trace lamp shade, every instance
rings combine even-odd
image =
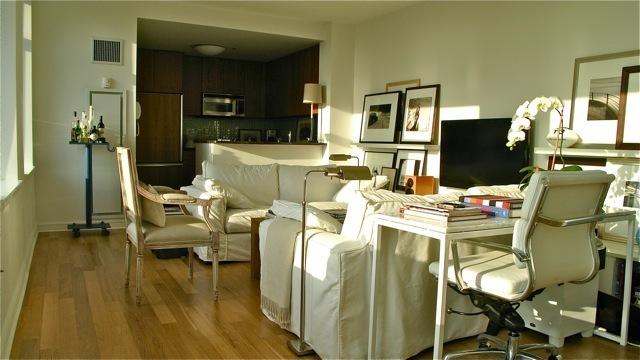
[[[206,56],[215,56],[220,54],[226,50],[227,49],[223,46],[211,44],[195,44],[197,45],[192,45],[192,48],[199,53]]]
[[[305,83],[304,88],[303,103],[321,104],[323,100],[322,93],[322,85],[318,84],[310,83]]]

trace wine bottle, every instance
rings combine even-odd
[[[70,141],[73,142],[77,142],[76,133],[76,129],[75,129],[77,118],[77,113],[78,112],[74,111],[74,119],[72,122],[70,135]]]
[[[98,131],[98,139],[100,142],[104,142],[105,140],[105,126],[103,120],[103,116],[100,116],[99,124],[97,125]]]
[[[94,142],[98,140],[98,131],[95,125],[94,125],[90,131],[89,138],[90,140]]]

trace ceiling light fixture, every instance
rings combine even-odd
[[[223,46],[211,44],[195,44],[197,45],[192,45],[192,48],[199,53],[206,56],[215,56],[220,54],[226,50],[227,49]]]

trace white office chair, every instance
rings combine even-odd
[[[487,332],[478,337],[480,349],[447,354],[445,359],[491,353],[504,355],[506,359],[539,359],[529,351],[543,349],[550,353],[549,359],[559,358],[557,347],[547,344],[518,345],[519,333],[525,329],[524,319],[515,311],[520,302],[528,299],[550,286],[569,282],[580,283],[590,281],[597,273],[600,266],[594,229],[596,222],[602,218],[602,205],[614,176],[600,171],[588,171],[570,172],[549,171],[536,173],[532,176],[522,210],[522,218],[515,223],[512,247],[470,240],[452,241],[452,264],[448,269],[449,285],[461,293],[469,295],[472,301],[482,311],[470,315],[485,314],[490,320]],[[459,258],[457,249],[459,241],[495,250],[490,252]],[[510,333],[506,342],[496,337],[499,329],[506,327]],[[429,270],[433,274],[438,274],[438,262],[430,264]]]

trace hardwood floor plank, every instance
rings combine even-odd
[[[211,291],[211,264],[196,260],[194,266],[194,280],[188,280],[186,259],[159,260],[146,250],[144,256],[143,302],[141,306],[135,305],[135,278],[131,279],[130,287],[124,287],[124,234],[122,230],[114,230],[108,237],[87,233],[76,239],[68,232],[43,233],[39,235],[34,252],[28,283],[10,358],[78,358],[87,359],[110,358],[135,358],[154,359],[177,358],[295,358],[285,343],[295,337],[267,319],[260,311],[259,281],[250,279],[250,267],[248,263],[221,263],[220,268],[220,300],[214,302]],[[584,339],[579,336],[567,338],[561,352],[565,359],[640,359],[640,349],[631,346],[621,347],[614,342],[597,337]],[[476,342],[474,337],[446,343],[445,352],[475,348]],[[545,342],[547,338],[530,330],[522,335],[522,342]],[[416,355],[415,359],[431,359],[431,348]]]

